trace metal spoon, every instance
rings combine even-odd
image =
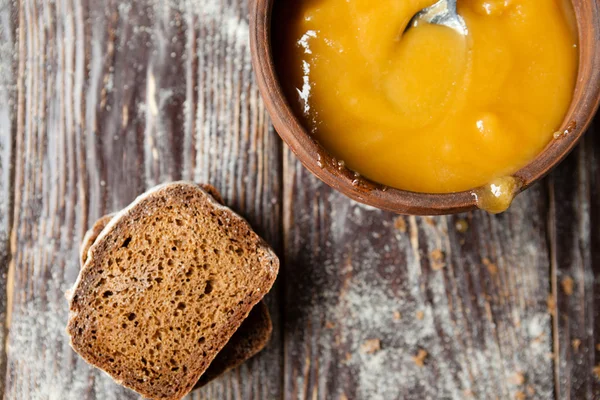
[[[410,21],[406,29],[417,26],[420,24],[425,23],[443,25],[452,28],[462,35],[466,35],[468,32],[466,25],[462,17],[458,15],[457,11],[456,0],[440,0],[431,6],[423,9],[415,14],[415,15]]]

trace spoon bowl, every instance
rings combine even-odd
[[[462,35],[466,35],[468,32],[466,25],[462,17],[457,12],[456,0],[439,0],[438,2],[420,11],[412,18],[407,27],[407,29],[418,26],[419,24],[426,23],[446,26],[453,29]]]

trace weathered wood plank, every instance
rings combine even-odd
[[[19,88],[18,92],[19,120],[16,138],[15,171],[14,261],[11,265],[14,278],[12,313],[7,349],[7,385],[5,397],[10,399],[79,398],[94,398],[108,380],[99,373],[91,371],[69,348],[65,332],[67,309],[64,293],[72,283],[78,273],[77,246],[87,224],[86,207],[85,135],[90,113],[85,101],[93,96],[88,69],[92,51],[86,47],[98,38],[92,35],[86,20],[89,16],[84,4],[66,1],[48,2],[21,1],[17,3],[19,16]],[[118,391],[107,389],[105,398],[123,398]]]
[[[162,0],[126,1],[23,0],[18,4],[20,19],[20,87],[18,96],[23,124],[16,132],[15,175],[14,285],[12,324],[8,340],[7,399],[121,399],[138,397],[114,384],[107,376],[86,365],[69,347],[66,335],[67,306],[63,293],[73,284],[78,272],[78,244],[88,225],[104,213],[122,208],[147,188],[161,182],[183,179],[212,183],[221,190],[228,203],[244,215],[277,248],[280,229],[280,145],[269,126],[251,75],[245,9],[241,1],[200,0]],[[248,399],[281,397],[282,384],[280,319],[276,291],[269,297],[275,328],[274,339],[266,351],[246,365],[191,396],[197,398]]]
[[[600,372],[594,373],[594,369],[600,362],[600,350],[597,346],[600,342],[600,319],[598,315],[600,308],[600,259],[598,251],[600,243],[600,232],[598,228],[600,204],[600,161],[597,136],[600,132],[600,121],[598,117],[584,138],[583,142],[551,176],[548,182],[551,195],[550,233],[552,244],[552,301],[556,307],[556,317],[554,321],[554,346],[557,357],[555,366],[556,382],[556,394],[558,399],[600,399]]]
[[[8,0],[0,0],[0,393],[4,393],[6,369],[6,357],[5,348],[7,328],[7,285],[9,264],[11,260],[10,241],[10,234],[12,226],[12,196],[13,150],[17,120],[16,85],[16,76],[17,60],[15,56],[16,51],[15,44],[16,12],[13,1]]]
[[[547,197],[543,186],[538,185],[518,197],[510,211],[502,216],[491,216],[480,212],[454,217],[429,218],[399,217],[357,204],[324,186],[302,168],[289,152],[285,152],[284,220],[285,242],[285,384],[286,398],[341,399],[441,399],[494,398],[507,399],[524,394],[531,398],[549,399],[553,397],[553,363],[548,355],[552,350],[552,330],[546,300],[550,292],[548,246],[546,235]]]
[[[11,328],[7,346],[6,398],[119,399],[136,397],[84,363],[70,350],[64,332],[68,310],[63,295],[78,275],[77,246],[88,224],[103,213],[121,208],[149,186],[178,178],[212,183],[278,249],[286,245],[281,282],[269,298],[275,326],[274,340],[266,351],[256,359],[192,395],[193,399],[354,398],[454,399],[515,397],[593,399],[600,396],[599,382],[593,375],[600,339],[598,271],[600,259],[593,251],[600,243],[597,229],[599,202],[597,138],[598,123],[577,152],[552,175],[547,186],[539,185],[520,196],[508,214],[495,217],[479,213],[443,218],[401,218],[356,204],[318,182],[286,150],[283,156],[285,187],[281,188],[282,149],[270,126],[251,75],[245,5],[243,1],[207,0],[80,1],[0,0],[0,274],[12,258]],[[283,334],[278,298],[285,293]],[[556,318],[551,319],[546,302],[550,292],[550,306],[556,303]],[[5,298],[0,295],[0,321],[4,321]],[[11,208],[14,172],[14,215]],[[7,237],[12,228],[12,253]],[[0,328],[0,351],[5,338]]]

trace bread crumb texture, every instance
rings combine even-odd
[[[222,374],[240,365],[255,355],[265,347],[270,339],[272,332],[272,324],[269,312],[267,307],[262,300],[253,309],[223,349],[217,355],[203,375],[200,378],[194,387],[195,389],[202,387]]]
[[[380,339],[369,339],[369,340],[364,341],[360,348],[360,352],[367,354],[373,354],[381,350],[381,343]]]
[[[561,284],[562,288],[564,292],[567,296],[571,296],[573,294],[574,286],[574,281],[571,277],[567,276],[562,279]]]
[[[595,378],[600,381],[600,364],[598,365],[597,365],[593,368],[592,372]]]
[[[419,349],[417,355],[413,356],[412,358],[416,366],[421,367],[425,366],[425,361],[428,356],[428,352],[427,351],[423,349]]]
[[[141,196],[129,207],[115,217],[97,239],[91,248],[71,298],[68,328],[72,346],[86,361],[104,370],[118,382],[151,399],[179,399],[189,392],[253,307],[271,287],[278,271],[279,263],[272,250],[256,235],[242,218],[214,201],[205,191],[193,184],[175,183],[159,187]]]
[[[407,225],[405,220],[403,216],[399,216],[394,219],[394,227],[402,233],[406,233],[407,231]]]
[[[431,263],[431,267],[434,271],[438,271],[442,269],[446,266],[445,259],[445,254],[442,250],[438,249],[434,249],[430,254]]]
[[[520,372],[515,372],[511,377],[510,375],[509,380],[508,380],[510,384],[518,386],[522,386],[526,381],[526,377],[525,377],[524,373],[519,371]]]
[[[200,388],[227,371],[237,367],[262,350],[270,339],[272,331],[272,324],[267,306],[262,300],[254,307],[235,333],[219,353],[215,357],[194,387],[194,389]],[[84,266],[88,251],[102,231],[114,216],[114,214],[109,214],[98,219],[84,237],[81,247],[81,264]],[[217,190],[209,184],[199,185],[221,204],[224,204]],[[70,294],[66,297],[70,299]]]

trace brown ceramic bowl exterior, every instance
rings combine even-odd
[[[476,208],[476,200],[472,191],[443,194],[418,193],[385,187],[362,178],[356,179],[354,173],[339,164],[304,128],[292,110],[279,83],[271,46],[271,18],[274,0],[255,0],[250,2],[250,35],[253,65],[260,90],[275,129],[308,170],[330,186],[355,200],[378,208],[403,214],[422,215],[441,215],[467,211]],[[597,110],[600,100],[600,3],[596,0],[572,0],[577,22],[579,45],[579,69],[573,100],[560,130],[568,132],[559,139],[552,140],[536,158],[513,175],[523,181],[523,190],[541,178],[565,158],[581,138]]]

